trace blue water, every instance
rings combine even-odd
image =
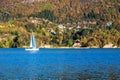
[[[98,48],[94,49],[85,49],[87,48],[79,49],[52,49],[42,48],[37,52],[33,52],[25,51],[25,49],[21,48],[1,48],[0,51],[0,80],[23,80],[65,80],[107,80],[120,80],[120,50],[119,48],[109,49]]]

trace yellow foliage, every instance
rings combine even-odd
[[[5,28],[5,26],[1,25],[0,24],[0,28]]]

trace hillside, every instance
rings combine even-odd
[[[81,44],[81,46],[85,47],[94,46],[102,47],[107,44],[111,43],[117,46],[120,46],[120,1],[118,0],[0,0],[0,32],[1,36],[0,41],[0,47],[22,47],[28,45],[29,45],[29,38],[31,31],[35,31],[34,32],[37,38],[38,44],[41,46],[47,44],[47,45],[51,45],[55,47],[65,46],[69,46],[71,47],[77,39],[79,39]],[[10,36],[12,37],[10,39],[9,35]]]
[[[35,14],[37,12],[41,12],[46,9],[54,12],[54,16],[55,15],[57,19],[56,18],[56,22],[66,22],[66,20],[70,22],[73,21],[80,21],[82,19],[89,20],[93,19],[94,20],[115,20],[120,18],[119,16],[120,12],[120,1],[118,0],[44,0],[46,1],[42,0],[31,0],[33,1],[29,0],[3,0],[0,2],[0,6],[1,10],[5,11],[18,16],[19,15],[23,16],[27,15],[27,16],[31,14]]]

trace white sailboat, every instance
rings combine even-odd
[[[38,51],[39,49],[36,44],[35,38],[33,32],[32,32],[30,44],[30,48],[24,49],[27,51]]]

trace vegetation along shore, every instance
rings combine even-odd
[[[28,0],[1,0],[0,5],[0,47],[3,48],[7,48],[11,47],[13,48],[29,46],[30,41],[30,37],[31,31],[33,31],[36,39],[37,44],[41,47],[64,47],[92,47],[97,48],[95,47],[105,48],[109,47],[110,48],[115,48],[120,47],[120,0],[32,0],[34,1]]]

